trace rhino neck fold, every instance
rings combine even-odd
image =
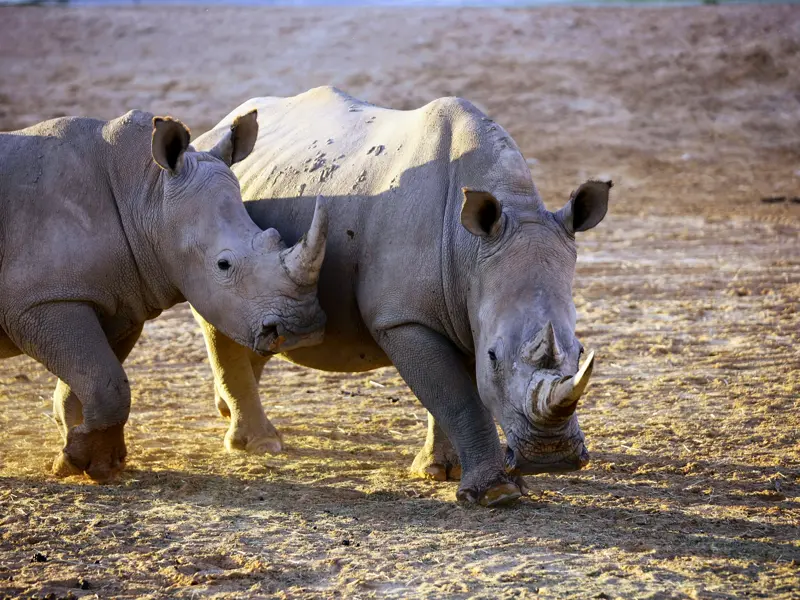
[[[142,112],[142,120],[146,122],[146,128],[137,122],[140,115],[134,117],[134,123],[108,123],[112,140],[108,172],[113,196],[130,253],[136,266],[136,275],[143,305],[139,307],[148,315],[156,314],[184,300],[182,294],[169,278],[160,259],[164,251],[160,242],[161,237],[168,234],[163,226],[161,212],[164,197],[163,172],[153,161],[150,149],[150,120],[153,116]]]
[[[470,284],[475,279],[479,244],[478,239],[461,226],[460,220],[461,198],[461,183],[458,171],[458,162],[452,162],[449,187],[442,230],[442,275],[444,298],[449,321],[445,326],[452,340],[462,352],[474,357],[474,344],[469,311]]]

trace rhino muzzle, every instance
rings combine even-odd
[[[301,348],[316,345],[322,342],[324,338],[324,329],[326,322],[326,316],[320,311],[315,321],[300,331],[295,331],[288,329],[280,321],[268,321],[263,323],[260,330],[256,335],[253,346],[253,351],[263,356],[268,356]]]
[[[585,445],[583,435],[576,421],[574,427],[576,434],[569,436],[565,434],[542,438],[530,443],[518,442],[510,442],[506,451],[505,460],[506,470],[512,474],[519,475],[566,472],[578,470],[584,467],[590,460],[589,453]]]
[[[579,399],[587,388],[594,366],[594,352],[591,352],[575,376],[563,376],[550,370],[536,370],[529,383],[524,410],[531,431],[522,437],[510,436],[505,459],[507,471],[517,474],[530,474],[572,471],[580,469],[589,462],[589,454],[575,413]],[[558,354],[558,347],[543,350],[540,345],[538,352],[551,357]],[[553,343],[548,341],[545,346]]]
[[[280,325],[277,323],[264,323],[261,327],[260,331],[256,334],[253,349],[257,353],[263,356],[268,356],[277,353],[286,338],[279,333]]]

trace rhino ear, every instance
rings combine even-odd
[[[209,152],[230,166],[246,158],[254,148],[258,134],[257,110],[255,109],[245,114],[238,116],[234,120],[229,130],[225,135]]]
[[[173,174],[177,174],[182,166],[184,153],[189,146],[190,136],[189,129],[179,121],[170,117],[157,117],[153,117],[153,128],[151,144],[152,157],[159,166]]]
[[[462,225],[472,234],[481,237],[491,237],[499,232],[502,215],[502,204],[490,192],[471,190],[463,187],[464,198],[460,217]]]
[[[613,185],[612,181],[595,181],[591,180],[584,183],[573,192],[567,205],[556,214],[569,232],[583,231],[593,228],[602,221],[607,211],[610,190]]]

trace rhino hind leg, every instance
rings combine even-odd
[[[461,466],[458,454],[447,436],[438,424],[432,414],[428,412],[428,427],[426,440],[423,447],[416,456],[410,469],[411,473],[419,477],[431,479],[438,481],[461,480]]]
[[[221,416],[226,419],[231,419],[231,412],[230,408],[224,398],[217,385],[215,380],[214,384],[215,396],[215,405],[220,415]]]
[[[196,320],[201,326],[214,376],[215,404],[221,415],[231,421],[224,439],[224,446],[228,452],[243,451],[253,454],[280,453],[284,447],[282,437],[263,411],[257,383],[268,359],[231,340],[193,311]]]

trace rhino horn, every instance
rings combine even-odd
[[[593,370],[594,362],[594,352],[592,351],[586,359],[576,375],[561,380],[552,387],[546,406],[548,417],[562,419],[570,416],[575,412],[578,401],[587,387]]]
[[[281,257],[284,266],[290,277],[296,284],[308,286],[317,284],[325,254],[328,225],[328,200],[321,196],[317,196],[314,214],[310,228],[307,234],[292,247],[282,252]]]
[[[559,364],[563,359],[563,354],[560,348],[557,340],[552,322],[548,321],[547,323],[538,333],[526,346],[523,355],[530,364],[537,366],[547,366]]]

